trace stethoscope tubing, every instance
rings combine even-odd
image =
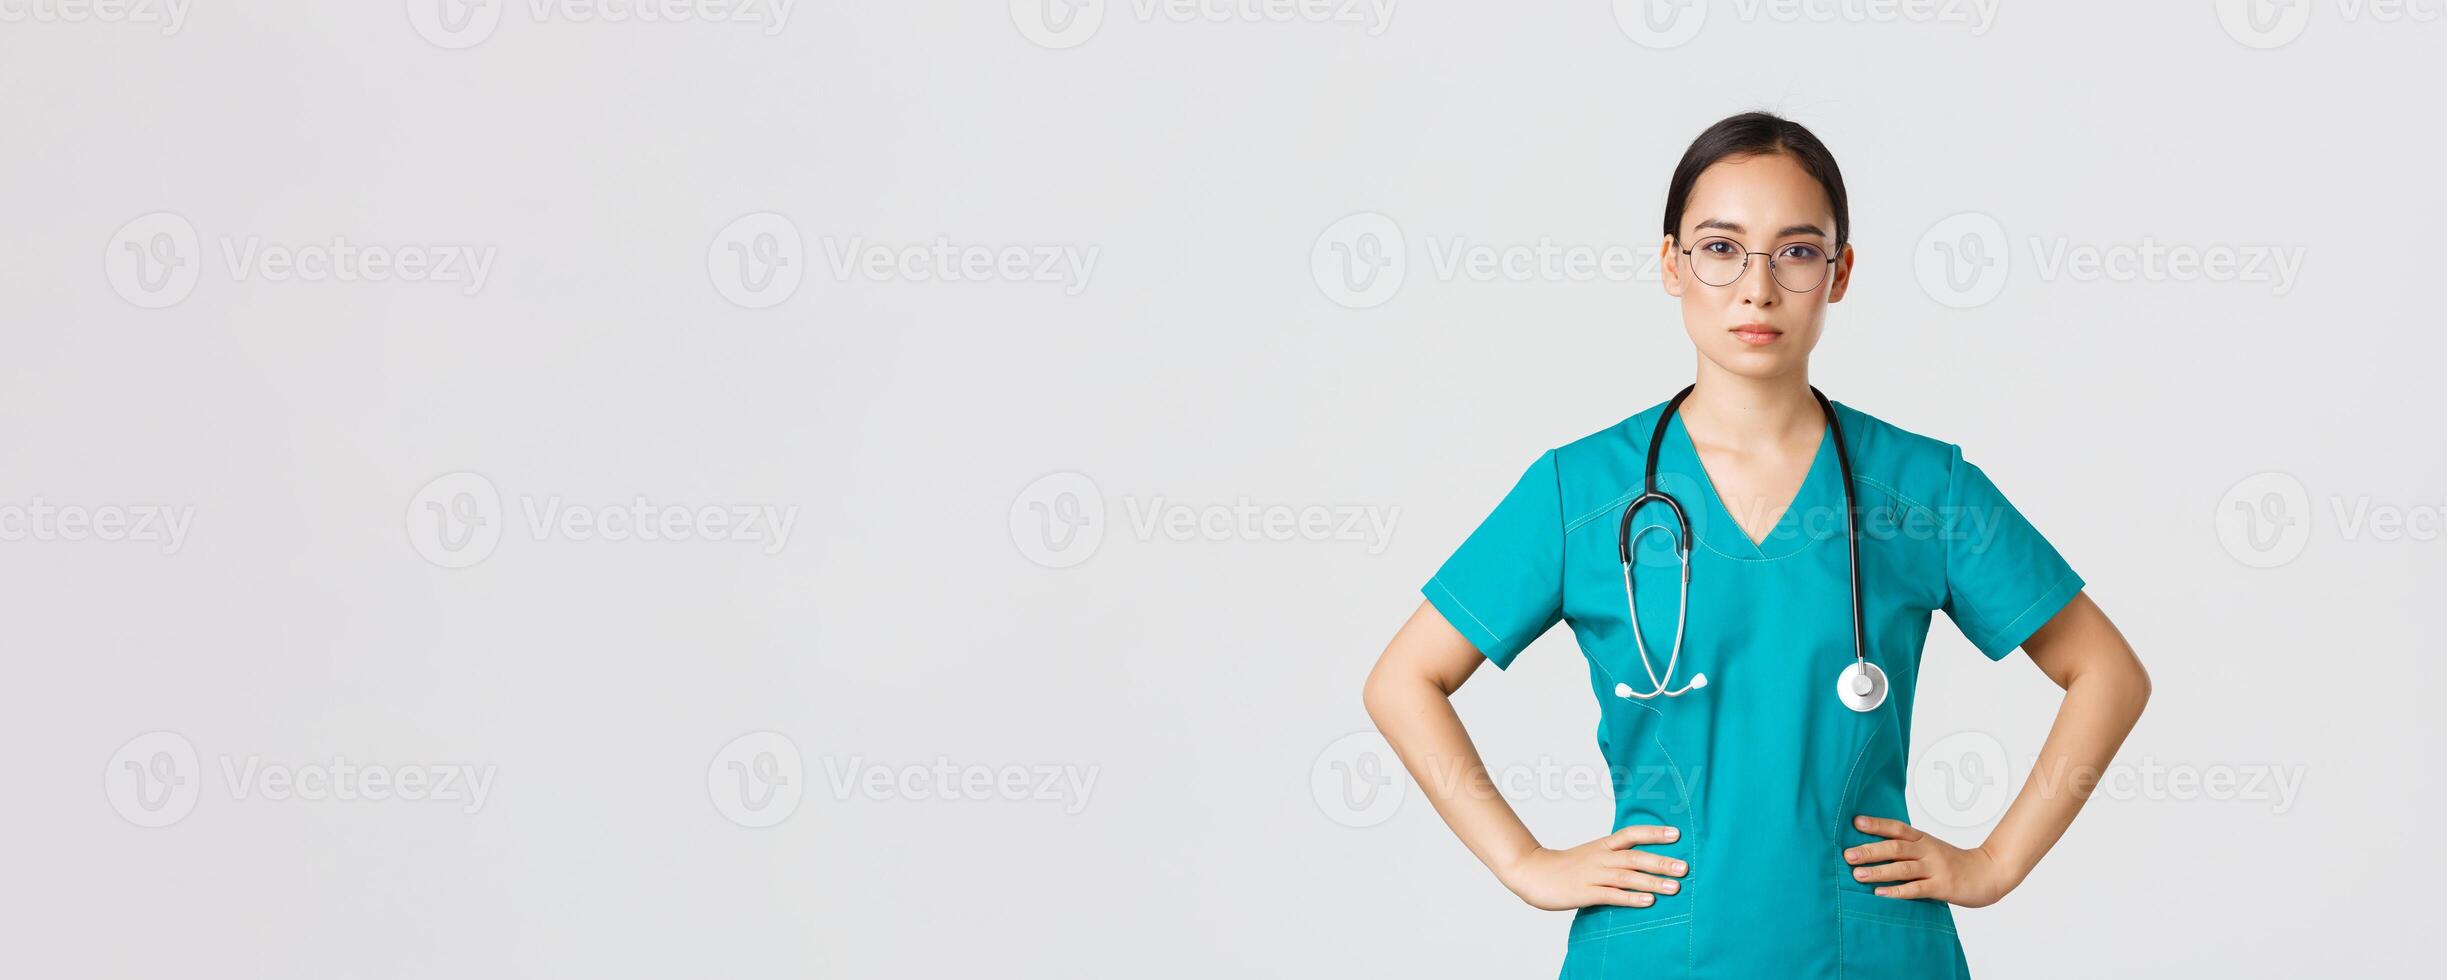
[[[1687,619],[1691,566],[1692,533],[1687,513],[1677,499],[1657,488],[1658,464],[1664,437],[1680,405],[1697,388],[1695,383],[1679,391],[1663,409],[1649,443],[1641,493],[1624,506],[1618,526],[1618,548],[1632,637],[1652,686],[1645,694],[1618,682],[1615,693],[1641,701],[1661,696],[1676,697],[1706,683],[1702,673],[1678,690],[1670,687],[1677,670]],[[1632,573],[1632,548],[1641,534],[1667,527],[1660,524],[1642,526],[1636,534],[1632,526],[1639,509],[1651,503],[1663,503],[1673,515],[1671,534],[1680,568],[1680,587],[1675,634],[1667,668],[1662,677],[1655,672],[1640,626]],[[1866,630],[1856,518],[1857,505],[1852,470],[1839,419],[1828,398],[1813,385],[1810,390],[1827,420],[1837,459],[1845,504],[1845,524],[1852,627],[1856,663],[1865,676],[1870,669],[1866,655]]]

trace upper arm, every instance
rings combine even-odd
[[[1520,652],[1562,618],[1564,540],[1560,480],[1555,454],[1550,450],[1529,466],[1515,485],[1420,589],[1447,628],[1458,632],[1477,653],[1504,669]]]
[[[1422,601],[1388,644],[1371,674],[1371,680],[1386,677],[1407,677],[1425,679],[1448,695],[1459,689],[1486,659],[1466,637],[1443,617],[1431,603]]]
[[[1959,448],[1952,449],[1943,515],[1945,567],[1944,609],[1975,647],[1992,660],[2003,659],[2065,610],[2086,584],[2043,534],[2010,502],[1980,468],[1962,459]]]
[[[2085,592],[2080,592],[2021,645],[2035,665],[2061,687],[2069,687],[2079,676],[2105,671],[2131,671],[2139,676],[2146,690],[2147,676],[2133,650],[2106,614]]]

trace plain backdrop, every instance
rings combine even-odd
[[[1958,921],[1981,977],[2399,975],[2436,961],[2441,666],[2434,611],[2447,557],[2438,412],[2441,8],[2342,4],[1393,4],[956,2],[651,5],[9,2],[0,14],[0,973],[24,977],[1548,976],[1569,918],[1522,905],[1462,848],[1371,735],[1360,682],[1427,577],[1537,454],[1665,399],[1694,372],[1676,308],[1648,270],[1673,161],[1709,121],[1762,107],[1812,126],[1845,168],[1860,261],[1811,370],[1833,398],[1962,447],[2066,555],[2151,668],[2157,693],[2109,785],[2019,891]],[[2021,655],[1991,664],[1941,621],[1921,681],[1911,816],[1957,844],[1978,841],[2038,750],[2058,693]],[[1584,670],[1562,629],[1457,697],[1464,720],[1542,841],[1564,847],[1609,830]]]

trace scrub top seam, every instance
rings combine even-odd
[[[2078,579],[2078,573],[2069,571],[2064,575],[2052,582],[2027,605],[2001,627],[1982,633],[1982,639],[1993,642],[2012,632],[2027,617],[2042,604],[2050,600],[2067,584]],[[1987,643],[1976,644],[1985,648]]]
[[[1710,544],[1706,538],[1694,533],[1693,541],[1696,546],[1721,557],[1735,561],[1757,563],[1776,562],[1801,555],[1833,535],[1813,536],[1809,543],[1783,555],[1750,557],[1726,553]],[[1567,535],[1608,513],[1618,513],[1621,508],[1639,495],[1639,491],[1626,490],[1609,502],[1569,522],[1564,529]],[[1857,484],[1868,484],[1871,488],[1909,502],[1925,511],[1927,508],[1869,477],[1856,473],[1853,480]]]
[[[1914,509],[1928,515],[1933,519],[1937,516],[1934,509],[1902,492],[1896,488],[1873,477],[1855,473],[1855,482],[1865,484]]]
[[[1478,626],[1483,630],[1500,646],[1506,643],[1504,635],[1487,624],[1456,594],[1437,577],[1431,577],[1430,583],[1441,591]]]

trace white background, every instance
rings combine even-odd
[[[1832,397],[1962,446],[2063,551],[2150,665],[2157,697],[2119,760],[2126,791],[2096,800],[2020,891],[1958,919],[1981,977],[2400,974],[2437,949],[2438,657],[2447,473],[2438,433],[2441,7],[2265,6],[2262,34],[2236,4],[1711,7],[1658,37],[1637,5],[1396,3],[1389,22],[1309,22],[1258,4],[1185,17],[1111,0],[1058,31],[1030,1],[798,3],[784,22],[608,21],[602,13],[499,3],[447,21],[432,3],[197,3],[176,23],[9,0],[0,24],[0,786],[0,972],[25,976],[1543,976],[1561,960],[1566,918],[1520,904],[1460,847],[1365,729],[1360,681],[1422,582],[1535,455],[1664,399],[1693,373],[1675,307],[1651,278],[1446,273],[1447,245],[1652,253],[1671,164],[1709,121],[1751,107],[1791,114],[1830,144],[1848,176],[1859,265],[1812,370]],[[1914,800],[1975,799],[1951,841],[1976,842],[2019,776],[1930,788],[1970,750],[2026,768],[2052,716],[2056,690],[2020,656],[1992,665],[1939,624],[1922,680]],[[1458,698],[1478,745],[1505,771],[1597,767],[1585,677],[1562,630]],[[534,529],[527,508],[631,506],[796,509],[786,539],[642,541]],[[334,244],[492,252],[478,283],[279,278],[247,257]],[[835,267],[835,253],[945,247],[1094,256],[1084,277],[947,282]],[[484,800],[302,799],[244,774],[327,769],[487,770]],[[2294,276],[2080,272],[2054,255],[2134,255],[2143,247],[2297,257]],[[1603,788],[1528,784],[1515,802],[1544,842],[1561,847],[1607,831]],[[97,531],[56,507],[191,519],[179,541]],[[1923,277],[1971,234],[1992,235],[1971,294]],[[1396,228],[1345,261],[1349,228]],[[1362,296],[1349,285],[1399,267],[1399,287]]]

